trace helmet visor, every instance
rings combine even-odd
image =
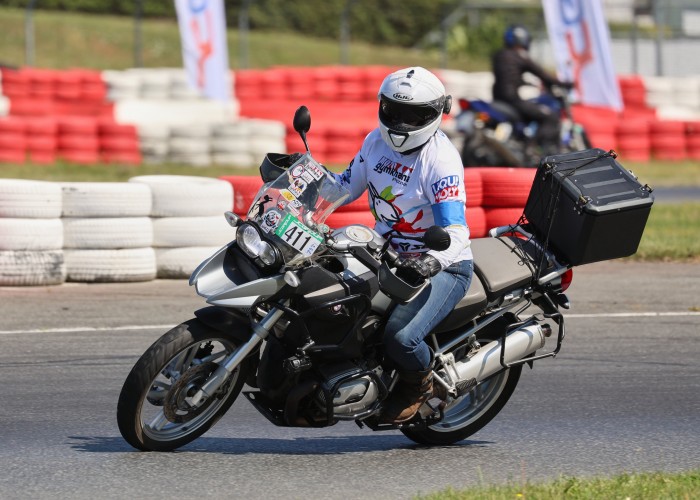
[[[387,98],[383,95],[380,96],[379,117],[382,123],[390,129],[402,132],[409,132],[421,129],[439,118],[444,108],[444,97],[426,103],[414,104],[396,101]]]

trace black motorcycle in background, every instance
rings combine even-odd
[[[536,167],[543,155],[542,150],[536,140],[537,123],[524,121],[513,107],[504,102],[498,101],[489,102],[479,99],[458,99],[460,111],[456,118],[457,129],[464,137],[461,154],[464,167],[479,166]],[[559,154],[589,149],[591,145],[583,126],[575,122],[572,115],[568,89],[553,85],[551,91],[531,100],[561,115],[561,125]]]

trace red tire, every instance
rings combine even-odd
[[[72,117],[65,116],[58,118],[58,131],[62,134],[77,134],[96,135],[98,131],[97,126],[97,120],[94,118]]]
[[[24,134],[26,131],[26,122],[24,119],[13,117],[9,117],[0,119],[0,134]]]
[[[485,211],[487,231],[495,227],[517,224],[523,213],[523,207],[502,207],[500,208],[486,208]]]
[[[24,150],[0,150],[0,163],[24,163],[26,160],[26,154]]]
[[[652,121],[650,125],[650,130],[652,134],[674,134],[683,135],[685,132],[686,126],[685,122],[679,121],[664,121],[661,120],[657,121]]]
[[[370,209],[369,204],[368,195],[364,192],[359,198],[348,204],[342,206],[337,209],[335,213],[352,212],[369,212]]]
[[[478,238],[486,236],[487,232],[487,227],[485,209],[479,206],[474,207],[467,207],[465,211],[466,220],[470,230],[470,238]]]
[[[51,152],[55,155],[58,145],[57,139],[55,135],[28,135],[27,140],[27,149],[33,153],[38,152]]]
[[[482,205],[483,201],[483,181],[480,169],[478,168],[469,168],[464,170],[464,181],[466,193],[466,207],[477,207]]]
[[[142,162],[142,158],[140,152],[136,151],[104,151],[101,155],[103,161],[107,163],[115,164],[134,165],[140,165]]]
[[[56,136],[58,129],[57,121],[53,118],[33,117],[25,119],[26,125],[26,131],[29,137],[34,135],[49,136]]]
[[[60,157],[67,162],[71,163],[84,164],[95,164],[99,163],[100,159],[99,155],[97,150],[92,151],[76,150],[65,150],[60,152]]]
[[[58,135],[58,143],[59,149],[67,151],[86,151],[90,152],[92,151],[96,152],[99,148],[99,142],[96,135],[65,134],[65,135]]]
[[[684,135],[653,135],[651,138],[651,146],[653,150],[684,150],[686,147],[686,139]]]
[[[57,156],[55,151],[30,151],[30,162],[37,164],[52,164],[56,162]]]
[[[616,127],[616,131],[618,138],[622,137],[631,136],[639,137],[640,136],[648,136],[650,132],[650,124],[648,120],[644,119],[630,119],[628,120],[622,120],[617,123]]]
[[[5,150],[14,150],[23,151],[27,149],[27,142],[26,135],[22,133],[10,133],[6,132],[4,133],[0,133],[0,149]]]
[[[108,151],[119,152],[137,153],[140,151],[139,146],[139,142],[136,137],[122,136],[102,136],[99,140],[100,149]]]
[[[364,211],[342,212],[336,212],[330,215],[326,221],[326,224],[332,228],[336,229],[342,227],[353,224],[362,224],[367,226],[373,228],[375,224],[375,219],[369,210]]]
[[[136,128],[134,125],[126,125],[113,122],[100,122],[98,125],[98,133],[103,136],[116,137],[130,137],[137,138],[138,136]]]
[[[256,195],[263,183],[259,177],[255,176],[224,176],[219,178],[228,182],[233,186],[234,198],[234,205],[232,208],[233,212],[241,216],[245,217],[250,206],[255,199]]]
[[[485,207],[512,207],[517,206],[524,207],[527,200],[536,170],[531,168],[516,168],[484,167],[480,169],[481,173],[483,189],[483,196],[482,205]]]

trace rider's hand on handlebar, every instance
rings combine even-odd
[[[432,255],[426,254],[418,258],[413,258],[403,259],[397,263],[396,276],[407,282],[412,286],[416,286],[431,277],[436,275],[441,269],[440,263]]]
[[[573,82],[563,82],[563,81],[556,84],[560,87],[564,89],[569,90],[573,89],[575,87],[575,83]]]

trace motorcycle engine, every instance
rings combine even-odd
[[[323,381],[316,393],[315,399],[320,408],[325,410],[327,406],[327,394],[332,397],[333,416],[337,418],[350,417],[367,409],[376,401],[379,395],[379,390],[375,381],[365,370],[350,362],[344,362],[325,367],[320,370],[323,376]],[[377,367],[374,371],[381,377],[381,367]]]

